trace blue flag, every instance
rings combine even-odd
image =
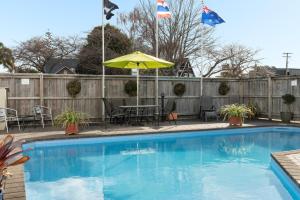
[[[211,25],[209,26],[214,26],[218,24],[224,23],[225,21],[215,12],[211,10],[210,10],[206,5],[203,9],[201,21],[201,23]]]

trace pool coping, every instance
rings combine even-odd
[[[153,131],[145,131],[130,133],[123,133],[111,134],[111,132],[105,132],[102,134],[96,134],[98,133],[90,134],[86,134],[64,135],[54,135],[38,137],[30,138],[25,138],[24,140],[24,144],[40,141],[62,140],[76,139],[91,138],[99,138],[103,137],[104,138],[110,137],[129,136],[147,135],[164,134],[169,134],[183,132],[204,132],[208,131],[229,130],[247,129],[264,128],[273,128],[277,127],[294,128],[300,128],[300,125],[293,124],[289,125],[283,124],[272,124],[274,125],[270,125],[248,126],[238,127],[233,126],[217,128],[200,129],[178,130],[172,130],[168,131],[164,130]]]
[[[288,157],[289,155],[300,154],[300,150],[299,149],[297,150],[287,151],[271,153],[271,157],[274,162],[278,165],[286,176],[292,181],[295,186],[300,189],[300,166],[298,165],[289,158]],[[300,198],[300,192],[298,191],[299,194],[298,194]]]
[[[230,130],[244,129],[265,128],[277,127],[296,128],[300,128],[300,126],[293,124],[289,125],[283,124],[277,124],[275,125],[268,125],[250,126],[240,127],[212,128],[204,129],[186,130],[156,131],[145,131],[130,133],[126,133],[110,134],[110,132],[102,134],[81,134],[68,136],[62,135],[53,135],[40,137],[28,138],[24,138],[24,144],[35,142],[49,141],[60,140],[77,139],[90,138],[99,138],[104,137],[102,138],[125,136],[150,135],[161,134],[166,134],[182,132],[203,132],[207,131]],[[26,200],[25,183],[24,174],[24,170],[23,166],[18,166],[9,169],[15,172],[13,178],[8,178],[5,189],[4,196],[4,200]],[[271,154],[272,158],[281,166],[285,166],[280,164],[282,159],[282,154],[288,155],[287,152],[277,152]],[[300,167],[298,166],[299,173],[298,176],[294,176],[289,173],[283,168],[289,177],[297,184],[298,188],[300,188]],[[300,153],[300,150],[295,150],[296,152]],[[296,177],[299,177],[298,181]]]

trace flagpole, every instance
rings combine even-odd
[[[157,10],[157,9],[155,5],[156,13],[156,55],[157,59],[159,56],[158,47],[159,49],[159,22]],[[159,104],[158,99],[158,78],[159,72],[158,68],[156,68],[156,72],[155,85],[156,88],[155,93],[156,91],[155,97],[156,113],[157,114],[159,113],[159,109],[158,104]],[[156,3],[155,4],[156,6]]]
[[[104,9],[105,5],[104,4],[104,0],[102,0],[102,98],[105,98],[105,67],[103,63],[105,62],[105,36],[104,19],[104,14],[105,16]],[[104,101],[102,101],[102,120],[105,121],[105,108]]]
[[[201,49],[201,59],[200,74],[200,85],[201,83],[200,90],[200,95],[202,98],[203,94],[203,66],[204,60],[203,58],[204,54],[203,56],[204,48],[204,39],[202,36]],[[202,10],[203,13],[203,9],[205,5],[204,2],[204,0],[201,0]]]

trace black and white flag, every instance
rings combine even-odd
[[[115,4],[108,0],[104,0],[104,14],[106,15],[106,19],[109,20],[113,17],[111,16],[113,16],[115,15],[111,12],[115,10],[115,9],[119,9],[119,7]]]

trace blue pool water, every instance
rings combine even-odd
[[[246,129],[211,131],[138,136],[129,136],[105,138],[96,138],[61,141],[36,142],[24,145],[24,148],[35,147],[29,154],[32,158],[25,166],[25,179],[26,195],[28,200],[94,200],[204,200],[286,200],[293,199],[270,168],[270,152],[295,149],[300,148],[300,129],[294,128],[257,128],[253,129]]]

